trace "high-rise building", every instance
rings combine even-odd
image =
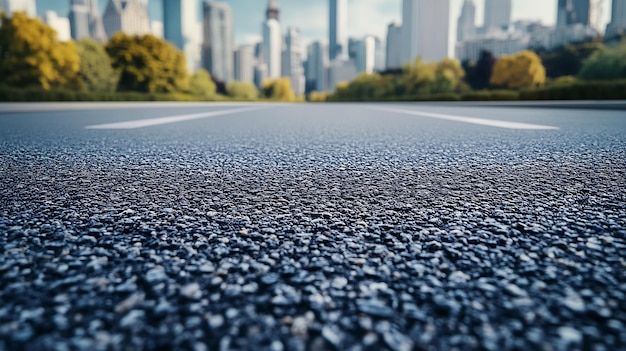
[[[590,25],[590,0],[558,0],[557,17],[557,27],[567,26],[580,23],[586,26]]]
[[[203,18],[203,42],[202,47],[203,67],[210,72],[214,79],[228,83],[233,80],[234,75],[233,64],[234,31],[233,26],[232,12],[230,6],[226,3],[209,1],[204,3]]]
[[[607,27],[606,36],[613,36],[626,31],[626,1],[622,0],[612,0],[612,6],[611,21]]]
[[[253,82],[254,80],[255,57],[254,52],[254,45],[242,45],[237,48],[234,55],[234,62],[235,66],[234,71],[234,76],[235,80],[245,82]]]
[[[376,46],[376,39],[372,36],[366,36],[366,37],[355,42],[355,47],[356,54],[355,61],[356,69],[358,73],[364,72],[369,74],[373,73],[375,64]]]
[[[331,61],[339,57],[343,59],[347,58],[348,54],[348,39],[347,35],[348,23],[348,4],[347,0],[329,0],[329,58]]]
[[[298,96],[304,94],[305,90],[305,80],[303,62],[302,41],[302,37],[300,32],[297,28],[289,27],[285,39],[285,53],[283,66],[286,68],[286,72],[282,75],[289,77],[291,82],[291,86],[294,92]]]
[[[110,0],[103,16],[103,23],[106,34],[109,38],[118,32],[123,32],[129,35],[141,35],[150,34],[151,30],[147,7],[143,1],[139,0]]]
[[[89,16],[89,25],[90,37],[95,40],[99,42],[103,42],[107,40],[107,36],[104,28],[103,21],[101,15],[100,17],[98,0],[87,0],[87,4]]]
[[[393,69],[402,67],[403,61],[403,39],[402,26],[396,23],[390,23],[387,30],[386,51],[386,56],[385,69]]]
[[[279,16],[280,11],[276,0],[269,0],[266,12],[266,19],[262,24],[262,37],[263,39],[261,51],[261,60],[265,65],[267,78],[277,78],[281,76],[282,72],[282,54],[283,42],[280,29]]]
[[[70,22],[68,18],[59,17],[55,11],[46,11],[44,18],[45,23],[54,29],[57,33],[57,39],[62,42],[66,42],[71,40]]]
[[[315,41],[308,46],[307,51],[307,87],[307,91],[316,91],[321,92],[327,90],[327,86],[328,54],[328,46],[326,43],[319,41]]]
[[[385,70],[385,45],[383,41],[379,37],[375,37],[375,53],[374,66],[374,70],[380,72]]]
[[[332,91],[336,89],[339,83],[345,82],[349,82],[356,78],[358,74],[354,61],[350,60],[335,59],[329,64],[328,73],[328,80],[327,89]]]
[[[500,29],[506,27],[510,24],[511,20],[512,8],[512,0],[485,0],[484,19],[484,27],[486,31],[493,28]]]
[[[176,46],[180,50],[184,50],[186,45],[190,40],[194,27],[195,19],[197,15],[197,0],[163,0],[163,14],[164,38],[168,41]]]
[[[91,37],[90,33],[89,18],[89,14],[90,16],[87,0],[71,0],[70,5],[70,10],[69,17],[71,32],[71,37],[75,40],[79,40],[83,38],[87,38]]]
[[[26,13],[30,17],[36,17],[37,13],[36,0],[0,0],[0,10],[4,10],[9,16],[14,12],[18,11],[22,11]]]
[[[450,0],[403,0],[403,7],[402,11],[403,23],[402,27],[404,52],[403,57],[403,62],[413,62],[417,57],[421,57],[424,62],[428,62],[439,61],[449,56],[450,47],[449,42],[449,30]]]
[[[461,42],[467,39],[474,37],[476,33],[476,27],[475,23],[476,17],[476,6],[473,0],[465,0],[458,20],[457,31],[457,36],[456,41]]]

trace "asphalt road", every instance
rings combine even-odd
[[[388,350],[626,350],[626,115],[623,110],[611,110],[400,104],[74,104],[0,105],[0,350]]]

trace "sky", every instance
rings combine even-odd
[[[386,27],[392,21],[401,22],[401,0],[349,0],[349,37],[362,37],[366,35],[374,35],[384,39],[386,35]],[[281,11],[280,20],[283,31],[289,26],[294,26],[300,28],[305,43],[320,39],[327,40],[328,24],[328,0],[278,0]],[[230,4],[233,12],[235,31],[235,40],[237,44],[249,44],[259,41],[261,37],[261,24],[264,19],[267,0],[221,0]],[[552,25],[556,22],[556,12],[557,0],[513,0],[513,20],[523,19],[540,20],[545,24]],[[61,16],[67,16],[70,0],[37,0],[38,11],[41,16],[47,10],[54,10]],[[450,29],[454,39],[456,32],[456,22],[461,10],[463,0],[451,0]],[[149,0],[151,21],[161,21],[163,16],[159,0]],[[600,24],[604,29],[610,17],[610,1],[605,1],[603,8],[603,15]],[[484,5],[484,0],[476,0],[477,8],[477,24],[482,24]],[[102,14],[108,0],[99,0]],[[203,0],[198,0],[199,6]],[[201,6],[198,10],[200,16]]]

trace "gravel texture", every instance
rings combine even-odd
[[[17,131],[0,139],[0,348],[6,350],[355,350],[626,350],[626,171],[623,132],[593,136],[567,130],[550,135],[474,129],[460,141],[454,133],[436,137],[449,123],[418,129],[411,122],[363,127],[331,120],[319,127],[282,120],[267,127],[250,120],[243,132],[233,133],[235,127],[216,119],[210,130],[199,123],[130,133],[74,131],[53,135],[42,128],[35,137]]]

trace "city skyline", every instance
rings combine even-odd
[[[348,37],[363,37],[370,34],[385,39],[388,24],[392,22],[400,22],[402,17],[401,10],[402,0],[348,0],[351,14],[348,19]],[[316,1],[296,0],[282,1],[278,0],[281,11],[281,17],[280,21],[284,29],[288,26],[297,26],[301,31],[303,43],[307,44],[316,40],[328,40],[328,1]],[[262,40],[259,28],[265,17],[266,1],[227,0],[233,11],[233,19],[236,45],[245,44],[251,44]],[[512,21],[524,19],[533,20],[540,20],[547,25],[555,25],[557,18],[557,8],[558,0],[513,0]],[[69,13],[69,0],[37,0],[37,12],[42,18],[47,10],[54,10],[62,17],[66,17]],[[450,35],[456,37],[457,20],[462,8],[463,0],[451,0],[450,13]],[[157,21],[162,22],[162,10],[160,6],[160,0],[150,0],[149,5],[151,21]],[[603,31],[610,19],[610,2],[604,2],[600,27]],[[484,4],[485,0],[476,0],[476,15],[477,25],[483,24]],[[201,4],[204,0],[197,0],[199,6],[197,11],[198,15],[196,21],[201,22]],[[108,0],[99,0],[100,13],[103,13]]]

